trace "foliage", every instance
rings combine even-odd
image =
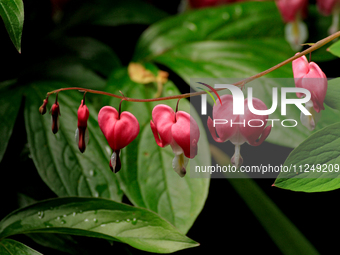
[[[60,88],[75,87],[97,90],[138,99],[151,99],[160,91],[163,98],[198,89],[190,83],[190,78],[231,78],[241,80],[263,71],[295,55],[284,37],[284,25],[274,2],[246,2],[188,11],[184,13],[173,15],[141,0],[118,1],[102,0],[94,2],[74,0],[65,5],[56,5],[57,1],[42,5],[30,0],[24,6],[21,0],[0,1],[0,14],[9,37],[0,47],[4,52],[9,51],[3,61],[6,65],[0,77],[0,150],[1,172],[13,171],[12,158],[17,166],[37,175],[20,186],[10,179],[16,199],[15,206],[4,209],[0,226],[0,254],[41,254],[16,240],[18,234],[24,235],[40,245],[71,254],[85,254],[90,251],[80,246],[78,240],[92,240],[103,239],[111,252],[117,247],[127,254],[143,251],[159,253],[169,253],[200,245],[191,239],[189,231],[205,207],[210,185],[210,173],[201,173],[193,178],[189,173],[182,179],[172,169],[173,154],[170,147],[162,148],[157,145],[150,128],[151,111],[159,102],[175,109],[177,100],[138,102],[123,101],[122,109],[135,115],[141,128],[138,137],[121,152],[122,169],[115,175],[109,168],[111,150],[97,123],[99,109],[106,104],[118,108],[121,99],[87,93],[86,100],[90,113],[88,122],[89,140],[85,153],[80,153],[73,135],[77,127],[77,111],[83,96],[77,91],[63,91],[58,94],[61,111],[59,132],[55,135],[51,131],[50,117],[41,115],[38,110],[46,93]],[[329,82],[325,103],[327,108],[313,133],[301,125],[289,130],[281,126],[274,128],[267,140],[269,143],[294,149],[283,164],[289,171],[281,173],[276,180],[274,186],[294,191],[315,192],[335,190],[340,186],[338,171],[307,171],[296,173],[290,166],[306,165],[339,165],[338,144],[340,126],[337,122],[339,115],[339,78]],[[231,178],[231,184],[283,254],[318,254],[316,250],[308,240],[253,181],[238,182]],[[230,164],[225,155],[210,149],[206,126],[188,99],[180,99],[179,109],[189,113],[197,122],[201,132],[198,154],[188,165],[200,166],[212,164],[211,155],[222,165]],[[256,87],[255,96],[261,98],[268,107],[272,104],[272,88],[294,87],[291,65],[285,65],[265,76],[278,79],[253,81],[252,85]],[[170,73],[169,79],[161,84],[132,80],[127,67],[131,61],[141,63],[155,78],[160,70]],[[313,42],[322,39],[329,25],[312,5],[307,25],[316,31],[309,37]],[[315,59],[326,64],[340,56],[340,43],[336,42],[326,51],[325,46],[315,52]],[[289,108],[291,118],[299,119],[300,109]],[[275,111],[270,117],[281,121],[286,118]],[[21,55],[10,52],[9,39]],[[47,109],[51,108],[56,96],[50,94]],[[41,191],[38,195],[34,188]]]

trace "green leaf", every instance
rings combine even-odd
[[[222,40],[231,40],[238,41],[250,38],[264,38],[274,36],[283,39],[284,34],[283,31],[284,26],[275,3],[259,3],[249,2],[245,3],[222,6],[215,8],[207,8],[186,13],[162,20],[148,28],[142,35],[137,45],[134,58],[135,61],[149,60],[170,50],[187,44],[201,41]]]
[[[3,255],[42,255],[42,254],[17,241],[9,239],[2,239],[4,240],[0,240],[0,254]]]
[[[340,188],[340,176],[339,172],[340,156],[340,123],[335,123],[313,134],[296,148],[290,154],[284,164],[288,172],[281,172],[275,181],[274,186],[295,191],[314,192],[328,191]]]
[[[99,41],[89,37],[74,37],[64,39],[59,43],[65,48],[68,54],[67,56],[70,56],[69,52],[76,57],[75,61],[80,61],[84,66],[105,76],[107,76],[111,73],[113,69],[121,66],[120,60],[111,48],[107,45]],[[65,56],[62,58],[65,59]]]
[[[72,236],[63,234],[55,234],[51,233],[47,234],[37,233],[25,234],[35,242],[43,246],[47,247],[68,253],[73,254],[88,254],[85,248],[79,245],[75,239]],[[18,203],[20,208],[22,208],[33,204],[37,202],[36,200],[22,193],[18,193]]]
[[[45,62],[41,62],[37,65],[28,70],[25,77],[26,79],[36,81],[59,82],[64,84],[64,87],[77,87],[97,89],[102,89],[106,86],[106,81],[95,72],[84,65],[78,60],[76,61],[69,57],[62,56],[62,57],[54,59],[49,60]]]
[[[315,254],[319,254],[317,250],[312,245],[293,223],[289,220],[275,204],[256,183],[255,181],[247,177],[245,173],[237,173],[240,179],[232,178],[225,172],[225,176],[230,183],[241,197],[269,235],[284,255],[300,255],[304,254],[308,255]],[[212,155],[218,164],[222,166],[225,165],[230,165],[230,159],[223,151],[212,145],[210,145]]]
[[[109,0],[98,0],[94,1],[79,1],[79,5],[73,5],[78,7],[74,12],[70,13],[71,15],[69,18],[64,20],[67,21],[67,25],[71,26],[83,23],[87,23],[104,26],[116,26],[126,24],[151,24],[167,16],[167,14],[151,5],[139,0],[129,0],[131,1],[117,0],[113,1]]]
[[[122,151],[122,169],[117,173],[122,189],[132,203],[137,206],[147,208],[156,212],[173,224],[183,233],[187,232],[204,206],[205,201],[208,193],[209,183],[209,177],[202,173],[195,178],[191,178],[189,172],[184,178],[180,178],[172,168],[172,162],[174,155],[170,147],[163,148],[159,147],[156,143],[150,127],[151,114],[154,106],[158,104],[166,104],[175,109],[177,100],[159,102],[143,103],[123,102],[122,107],[122,111],[128,111],[135,115],[140,125],[140,133],[138,137]],[[121,70],[114,73],[108,82],[108,87],[109,91],[118,94],[120,89],[127,97],[138,98],[152,98],[156,91],[156,84],[143,85],[132,82],[127,74],[126,70]],[[206,133],[197,113],[193,110],[188,101],[182,99],[179,104],[179,110],[189,112],[197,122],[200,128],[201,134],[198,146],[200,148],[198,154],[189,164],[208,165],[210,164],[210,155],[203,150],[208,148],[208,143]],[[164,85],[162,96],[167,96],[179,94],[178,90],[171,81]],[[110,101],[110,105],[118,108],[119,100],[114,99]],[[187,172],[191,167],[188,165]]]
[[[340,78],[336,78],[328,81],[328,86],[326,96],[324,102],[326,104],[330,107],[337,110],[340,110],[340,104],[339,100],[340,94]]]
[[[151,211],[126,205],[105,199],[93,198],[73,198],[63,198],[46,200],[16,211],[4,218],[0,223],[0,238],[23,233],[53,233],[79,235],[91,237],[103,238],[109,240],[122,242],[142,250],[160,253],[168,253],[187,248],[196,246],[199,244],[182,234],[169,223]]]
[[[43,181],[59,196],[89,196],[109,198],[120,202],[122,195],[116,176],[112,173],[109,167],[110,150],[105,139],[102,134],[97,122],[97,112],[89,105],[90,116],[88,121],[89,141],[86,150],[82,155],[79,150],[75,138],[75,131],[77,128],[77,113],[82,97],[80,93],[70,91],[66,92],[60,93],[58,98],[61,113],[60,120],[60,129],[56,135],[53,134],[51,128],[51,118],[48,114],[41,116],[38,109],[42,102],[43,96],[47,92],[52,90],[51,86],[56,87],[63,87],[60,83],[37,83],[31,85],[33,89],[28,92],[25,108],[25,121],[29,145],[33,160]],[[55,97],[50,95],[48,107],[51,107]]]
[[[1,122],[0,129],[0,161],[1,161],[5,153],[9,140],[11,136],[12,132],[19,110],[21,104],[22,94],[20,91],[15,91],[10,90],[6,91],[2,91],[0,94],[0,106],[1,104],[0,113],[0,124]]]
[[[338,57],[340,57],[340,41],[336,41],[338,42],[333,43],[328,49],[329,52]]]
[[[21,40],[24,18],[24,9],[22,0],[0,0],[0,15],[2,18],[8,33],[14,45],[18,51],[20,54],[21,52]]]
[[[40,245],[53,249],[67,253],[72,254],[83,254],[81,255],[89,254],[86,249],[86,248],[82,246],[76,241],[74,239],[72,236],[64,234],[44,233],[29,233],[31,234],[26,234],[27,236]]]

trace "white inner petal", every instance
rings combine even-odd
[[[183,153],[179,155],[175,155],[174,160],[173,158],[172,166],[174,170],[179,176],[184,177],[184,176],[186,173],[186,168],[188,164],[189,160],[189,158],[185,157]]]
[[[111,156],[110,162],[113,169],[114,171],[116,167],[117,158],[117,156],[116,152],[113,152]]]

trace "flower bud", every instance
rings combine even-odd
[[[44,115],[46,112],[46,108],[48,101],[48,96],[47,98],[43,100],[43,104],[39,107],[39,111],[41,115]]]
[[[200,132],[196,122],[188,113],[181,111],[174,112],[172,108],[166,105],[160,104],[155,107],[152,112],[152,120],[150,121],[150,125],[157,144],[161,147],[164,147],[170,145],[175,155],[172,166],[176,173],[183,177],[186,173],[186,167],[190,158],[194,158],[197,154],[197,144],[200,136]]]
[[[316,63],[312,62],[308,63],[306,56],[302,56],[292,62],[293,73],[296,87],[304,88],[310,91],[311,95],[311,100],[306,103],[306,107],[312,115],[304,115],[302,112],[300,117],[303,125],[305,125],[309,130],[313,130],[317,122],[320,118],[320,111],[325,109],[323,105],[324,100],[326,95],[328,84],[327,77],[321,69]],[[301,93],[297,93],[297,97],[301,98],[305,95]],[[313,111],[310,110],[313,109]]]
[[[59,129],[59,121],[60,109],[59,104],[56,99],[56,102],[53,104],[51,109],[50,112],[52,116],[52,131],[55,135],[58,131]]]
[[[115,108],[109,106],[105,106],[99,111],[98,118],[98,123],[111,148],[113,151],[110,161],[110,167],[113,172],[118,172],[121,166],[120,161],[120,150],[125,147],[133,141],[138,135],[140,129],[139,124],[137,120],[134,115],[126,111],[119,114]]]
[[[87,126],[87,122],[89,117],[89,111],[83,100],[82,99],[81,104],[78,109],[78,127],[75,134],[76,140],[77,144],[78,142],[78,147],[81,153],[82,151],[82,154],[85,150],[88,143],[89,138]]]
[[[251,112],[248,107],[248,99],[244,99],[244,115],[233,115],[232,108],[233,110],[233,97],[230,95],[221,95],[222,105],[219,103],[213,106],[213,116],[214,120],[223,120],[223,122],[215,122],[209,116],[207,123],[210,132],[214,140],[221,143],[230,140],[235,146],[235,153],[231,160],[234,166],[238,167],[243,163],[243,159],[240,154],[240,146],[245,142],[246,142],[253,146],[259,146],[267,138],[271,130],[271,126],[266,127],[268,115],[256,115]],[[253,97],[252,102],[255,109],[260,110],[267,110],[266,105],[259,99]],[[215,134],[217,133],[219,137]]]

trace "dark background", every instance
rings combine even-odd
[[[211,179],[210,192],[204,208],[187,235],[202,245],[198,247],[176,252],[176,254],[202,254],[215,253],[244,254],[256,252],[263,254],[282,254],[276,246],[256,218],[226,179]],[[255,179],[255,181],[315,247],[322,254],[333,254],[337,247],[337,235],[339,207],[337,203],[340,194],[338,190],[328,192],[312,193],[294,192],[272,187],[274,179]],[[2,63],[1,67],[0,80],[8,80],[19,76],[22,80],[29,79],[21,71],[53,53],[53,45],[45,38],[55,26],[51,20],[51,8],[48,1],[25,0],[25,21],[22,42],[22,54],[18,54],[12,44],[2,23],[0,25],[0,54]],[[29,156],[23,116],[23,109],[21,109],[7,150],[3,160],[0,164],[1,175],[0,182],[0,197],[2,201],[0,216],[2,218],[18,207],[17,192],[27,194],[39,200],[55,196],[42,181],[35,169],[34,165]],[[143,25],[124,25],[117,27],[89,27],[72,32],[77,35],[92,36],[109,45],[115,50],[124,65],[128,64],[132,56],[132,51],[140,34],[147,28]],[[247,156],[245,160],[245,165],[257,165],[264,164],[279,165],[283,163],[292,149],[274,145],[264,142],[259,149],[246,144],[242,145],[242,154]],[[127,250],[123,245],[111,245],[105,240],[75,237],[79,244],[91,254],[120,254]],[[22,235],[14,238],[44,254],[64,254],[37,244],[27,237]],[[318,63],[328,77],[338,77],[339,60]],[[176,14],[179,1],[149,1],[158,7],[171,14]],[[188,86],[175,74],[163,66],[162,69],[170,72],[170,79],[184,92],[188,92]],[[234,146],[229,141],[220,146],[229,155],[233,155]],[[129,248],[130,254],[145,254],[147,253]]]

